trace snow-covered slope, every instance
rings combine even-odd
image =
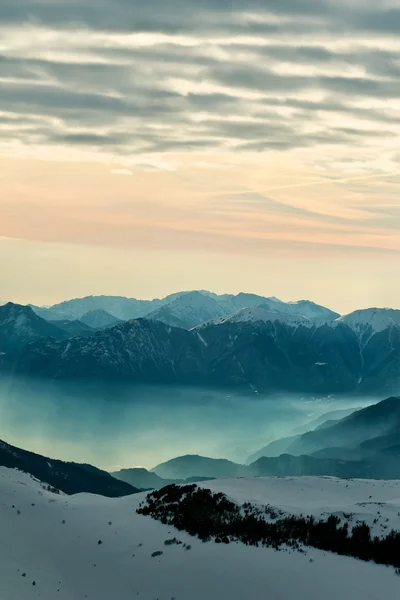
[[[63,496],[46,491],[39,482],[20,472],[0,468],[0,599],[5,600],[84,600],[115,600],[202,600],[206,599],[253,600],[338,600],[397,600],[400,596],[400,579],[393,569],[308,548],[306,554],[233,544],[205,543],[136,513],[137,506],[145,498],[143,494],[112,500],[91,495]],[[400,526],[398,514],[399,510],[400,483],[342,481],[316,478],[288,479],[265,479],[209,482],[203,486],[224,492],[240,502],[248,501],[285,507],[292,511],[322,514],[346,510],[369,520],[380,511],[379,521],[388,526]],[[164,541],[175,537],[190,546],[189,550],[182,545],[165,546]],[[151,556],[156,551],[163,552],[158,556]]]
[[[192,291],[178,295],[158,309],[150,313],[146,318],[161,321],[172,326],[190,329],[205,323],[220,322],[228,318],[233,322],[255,320],[279,320],[292,323],[298,321],[323,322],[335,320],[339,315],[326,308],[307,301],[285,303],[276,298],[265,298],[251,294],[226,295],[220,296],[202,291]]]
[[[216,299],[206,293],[198,291],[193,291],[180,295],[169,303],[150,313],[146,318],[153,320],[159,320],[168,325],[190,329],[204,322],[219,316],[223,316],[227,313],[222,306],[220,306]]]
[[[218,320],[213,321],[214,324],[232,323],[255,323],[260,322],[264,323],[269,322],[279,322],[292,327],[303,326],[313,326],[314,322],[307,318],[287,313],[275,311],[260,307],[254,307],[250,308],[245,308],[233,314]],[[203,326],[209,326],[211,323],[207,323]]]
[[[308,318],[312,320],[335,320],[339,315],[329,309],[306,300],[294,302],[284,302],[275,297],[267,297],[246,293],[218,295],[204,290],[193,290],[174,293],[162,299],[146,300],[137,300],[132,298],[105,296],[93,296],[66,301],[48,308],[31,305],[33,310],[43,318],[48,319],[83,319],[83,315],[94,310],[103,310],[122,320],[144,317],[161,321],[169,325],[188,329],[199,325],[205,321],[214,319],[234,313],[241,309],[261,306],[265,309]],[[86,321],[89,325],[93,323]]]
[[[287,311],[302,316],[311,320],[318,321],[331,321],[338,317],[338,313],[335,312],[325,307],[308,300],[299,300],[301,301],[289,302],[285,305]]]
[[[393,529],[400,530],[400,480],[384,481],[356,479],[347,480],[330,477],[262,477],[236,480],[217,480],[198,484],[199,486],[223,493],[239,504],[247,502],[257,505],[268,504],[281,510],[285,513],[298,516],[311,514],[318,518],[325,518],[331,514],[341,517],[351,514],[350,523],[355,525],[359,520],[369,525],[374,535],[383,536]]]
[[[251,294],[241,293],[235,296],[231,295],[217,296],[216,298],[219,304],[224,307],[226,314],[231,314],[245,308],[251,308],[260,307],[273,312],[305,318],[316,321],[331,321],[337,318],[339,314],[325,307],[310,301],[304,300],[289,302],[285,302],[275,297],[264,297]]]
[[[395,325],[400,326],[400,310],[385,308],[369,308],[355,311],[336,320],[337,322],[344,323],[358,333],[363,333],[366,329],[371,328],[372,332],[376,333],[384,330],[391,326]]]

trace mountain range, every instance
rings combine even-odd
[[[0,367],[19,373],[48,377],[52,379],[95,378],[136,382],[192,384],[245,388],[258,392],[281,391],[320,393],[397,393],[400,387],[400,311],[389,309],[365,309],[341,317],[329,310],[309,302],[285,303],[252,295],[217,296],[204,292],[176,294],[163,306],[149,313],[147,317],[123,321],[100,308],[87,311],[87,298],[63,304],[75,307],[71,319],[46,321],[31,307],[8,303],[0,308]],[[180,328],[165,322],[167,313],[171,321],[182,322]],[[86,311],[76,320],[77,306]],[[183,326],[183,313],[188,324],[189,314],[191,329]],[[219,311],[217,317],[209,319],[216,305]],[[222,313],[233,308],[237,310],[227,315]],[[236,309],[247,302],[254,305]]]
[[[258,452],[256,456],[276,456],[285,452],[296,456],[308,454],[318,457],[357,459],[367,458],[377,452],[400,457],[400,398],[393,397],[374,405],[357,411],[342,419],[325,422],[312,431],[273,442]]]
[[[366,408],[356,410],[349,415],[337,420],[325,420],[316,429],[285,440],[277,440],[251,456],[246,464],[240,464],[224,459],[218,459],[195,455],[188,455],[177,457],[156,466],[150,471],[131,469],[126,469],[112,475],[132,484],[142,481],[146,478],[149,485],[158,488],[173,482],[181,482],[189,479],[211,478],[224,479],[244,477],[287,476],[329,476],[343,478],[382,479],[400,479],[400,397],[392,397]]]
[[[91,465],[66,462],[46,457],[18,448],[0,440],[0,466],[19,469],[68,494],[87,492],[113,497],[133,494],[142,489],[157,489],[173,483],[188,483],[214,479],[228,479],[242,477],[288,476],[327,476],[343,478],[380,479],[394,480],[400,478],[400,397],[392,397],[366,408],[357,410],[339,420],[330,420],[328,414],[315,430],[313,421],[309,425],[310,431],[291,438],[287,450],[279,455],[275,453],[274,443],[259,451],[259,457],[253,461],[254,453],[247,464],[240,464],[221,458],[212,458],[195,455],[187,455],[174,458],[158,465],[149,471],[143,468],[122,469],[116,472],[108,473]]]
[[[111,473],[112,476],[119,480],[127,483],[136,488],[145,490],[148,489],[159,489],[168,485],[175,484],[186,484],[214,479],[215,477],[190,476],[186,479],[172,478],[164,478],[151,471],[144,468],[134,468],[122,469]]]
[[[268,298],[254,294],[240,293],[236,295],[218,295],[210,292],[197,290],[174,293],[162,299],[146,300],[139,300],[131,298],[107,296],[92,296],[70,300],[48,307],[39,307],[30,305],[37,314],[46,320],[79,320],[93,326],[91,322],[87,323],[87,315],[103,311],[117,320],[129,320],[144,317],[154,320],[161,321],[168,325],[189,329],[208,321],[224,317],[244,308],[261,306],[273,312],[303,316],[313,320],[332,320],[339,317],[338,313],[309,301],[304,300],[297,302],[283,302],[276,298]],[[103,322],[101,326],[107,325]]]

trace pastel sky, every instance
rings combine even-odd
[[[45,304],[88,294],[116,294],[144,298],[164,295],[179,289],[209,289],[219,293],[247,291],[293,300],[306,297],[343,312],[372,305],[400,307],[400,3],[396,0],[57,0],[0,0],[0,299]]]

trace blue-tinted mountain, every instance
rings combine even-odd
[[[247,467],[225,459],[220,459],[205,457],[197,455],[187,455],[175,458],[158,465],[151,470],[160,477],[167,479],[187,479],[192,477],[231,478],[243,476],[247,474]]]
[[[86,297],[73,299],[56,304],[48,308],[33,307],[43,318],[52,319],[80,319],[85,313],[98,310],[104,310],[114,317],[123,320],[127,320],[141,317],[160,306],[161,300],[139,300],[118,296],[88,296]]]
[[[93,329],[104,329],[118,324],[122,322],[122,320],[114,316],[108,312],[102,309],[94,309],[96,310],[91,310],[85,313],[81,316],[80,321]]]
[[[15,372],[56,379],[93,379],[113,381],[124,381],[162,383],[205,383],[210,378],[207,363],[202,353],[202,344],[197,336],[183,329],[172,328],[160,322],[143,319],[137,319],[97,332],[89,338],[72,338],[60,343],[55,340],[43,340],[36,344],[31,344],[22,350],[15,366]]]
[[[0,307],[0,352],[9,352],[18,351],[26,345],[38,339],[50,337],[56,340],[64,339],[66,336],[65,332],[57,326],[41,318],[29,307],[16,304],[10,302]]]
[[[94,334],[94,329],[86,324],[79,320],[56,320],[52,321],[48,321],[66,333],[68,337],[74,337],[78,336],[85,337]]]
[[[203,290],[196,291],[183,291],[174,293],[162,299],[146,300],[140,300],[116,296],[91,296],[69,300],[49,307],[42,307],[32,306],[36,313],[43,318],[50,320],[60,319],[81,320],[85,313],[101,310],[121,320],[128,320],[147,316],[152,319],[161,321],[170,325],[189,329],[205,322],[226,316],[244,308],[261,306],[273,312],[277,312],[304,317],[314,321],[333,320],[340,316],[329,309],[305,300],[294,302],[283,302],[274,297],[268,298],[254,294],[240,293],[236,295],[229,294],[219,295]]]
[[[155,473],[143,468],[127,468],[111,473],[112,476],[133,486],[134,487],[142,489],[159,489],[171,484],[184,484],[212,479],[208,477],[201,477],[191,476],[186,479],[168,479],[160,477]]]
[[[304,455],[313,455],[318,458],[327,457],[332,458],[355,459],[366,458],[383,452],[399,443],[400,437],[400,397],[391,397],[383,401],[356,411],[344,418],[303,434],[282,439],[271,443],[250,457],[250,461],[261,456],[271,457],[278,456],[283,453],[297,456]]]
[[[388,395],[400,391],[400,326],[390,323],[386,329],[371,332],[367,340],[361,341],[359,332],[342,320],[316,322],[306,318],[256,307],[243,310],[189,331],[149,319],[132,320],[96,333],[90,337],[65,340],[40,340],[22,348],[15,366],[16,372],[34,374],[55,379],[92,378],[138,382],[202,384],[249,389],[260,392],[281,391],[320,393],[378,393]]]

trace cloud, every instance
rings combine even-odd
[[[109,203],[100,189],[95,203],[93,186],[86,178],[75,192],[79,207],[70,213],[63,186],[53,181],[59,205],[52,213],[53,195],[38,184],[27,188],[47,208],[42,213],[10,184],[8,193],[30,218],[17,224],[10,203],[6,203],[8,228],[15,235],[28,235],[36,214],[42,214],[43,224],[36,223],[37,236],[50,236],[46,218],[58,224],[51,235],[99,242],[101,236],[113,243],[132,239],[132,232],[146,228],[145,243],[171,243],[173,235],[181,240],[210,240],[225,248],[239,238],[258,248],[273,239],[285,245],[291,239],[302,243],[399,249],[394,233],[398,223],[398,195],[400,120],[400,47],[397,34],[400,16],[398,2],[361,0],[179,0],[143,2],[124,0],[23,0],[12,2],[0,1],[0,156],[107,165]],[[168,208],[153,204],[157,197],[167,198]],[[136,184],[142,173],[149,176],[145,186]],[[213,199],[208,192],[221,192],[232,190]],[[98,232],[91,230],[93,221],[98,224]],[[75,222],[65,223],[65,213]]]
[[[60,146],[117,156],[203,151],[232,150],[243,152],[284,151],[289,149],[334,146],[353,147],[362,160],[361,144],[368,147],[400,133],[400,92],[398,81],[400,70],[400,49],[395,33],[400,20],[400,11],[394,3],[351,2],[276,0],[251,0],[244,5],[241,0],[178,0],[135,3],[125,0],[104,0],[94,3],[87,0],[23,0],[2,6],[0,60],[0,112],[19,126],[2,131],[2,147]],[[328,113],[343,121],[340,127],[331,123]],[[376,107],[383,101],[390,102],[384,112]]]

